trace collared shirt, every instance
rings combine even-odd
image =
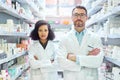
[[[79,32],[78,33],[75,29],[75,35],[77,38],[79,45],[81,45],[83,37],[85,34],[86,30],[84,29],[83,31]],[[79,60],[80,60],[79,56],[76,56],[76,64],[80,65],[78,64],[80,64]]]
[[[80,32],[75,31],[75,36],[76,36],[80,46],[84,35],[86,31],[87,30],[84,30]]]

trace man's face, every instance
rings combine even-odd
[[[85,23],[87,19],[87,15],[84,9],[81,9],[77,8],[73,11],[72,16],[72,20],[74,24],[75,29],[84,29],[85,27]]]

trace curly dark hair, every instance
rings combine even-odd
[[[49,40],[53,40],[55,37],[55,35],[51,28],[50,24],[44,20],[40,20],[36,22],[35,27],[30,34],[31,39],[34,40],[39,40],[40,39],[38,33],[39,26],[40,27],[43,25],[47,25],[48,27],[49,32],[48,35],[47,39]]]

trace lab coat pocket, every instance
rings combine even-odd
[[[35,75],[31,76],[31,79],[29,80],[43,80],[41,77],[41,75]]]
[[[94,45],[89,44],[88,46],[87,44],[87,50],[88,52],[93,50],[94,49]]]
[[[36,69],[31,69],[30,71],[32,76],[33,75],[40,75],[41,73],[41,72],[40,68]]]
[[[89,51],[93,50],[95,46],[95,42],[90,38],[90,39],[87,43],[87,50]]]
[[[88,76],[87,75],[86,80],[94,80],[94,77],[90,76]]]

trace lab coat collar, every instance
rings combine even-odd
[[[43,47],[40,43],[38,39],[37,41],[35,41],[36,46],[39,48],[44,49],[42,50],[46,50],[50,44],[51,42],[49,39],[48,41],[45,49]],[[43,48],[41,48],[41,47],[42,47]]]
[[[83,33],[84,36],[87,31],[86,29],[85,29],[79,33],[79,32],[78,32],[74,29],[70,30],[75,33],[74,34],[78,33],[78,34]]]

